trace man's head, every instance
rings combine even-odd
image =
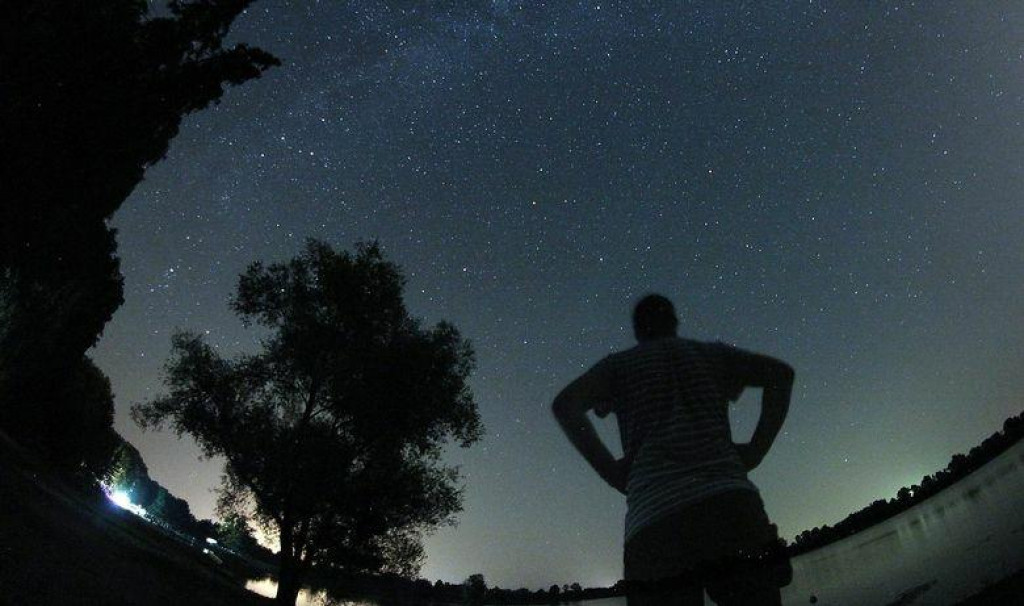
[[[658,338],[676,336],[678,323],[674,307],[670,300],[660,294],[650,294],[643,297],[636,305],[633,312],[633,321],[634,333],[638,341],[645,341]]]

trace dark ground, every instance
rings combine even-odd
[[[957,605],[958,606],[992,606],[996,605],[1015,606],[1024,605],[1024,569],[990,586],[981,592]]]

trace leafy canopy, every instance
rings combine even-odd
[[[465,447],[478,440],[483,430],[467,381],[474,364],[472,350],[452,325],[443,322],[428,329],[406,312],[402,297],[404,279],[396,266],[385,260],[377,244],[359,245],[354,253],[336,252],[325,243],[310,240],[300,256],[281,264],[254,264],[241,276],[232,306],[248,326],[260,326],[266,333],[260,352],[226,360],[199,335],[185,332],[175,335],[167,373],[168,394],[133,408],[134,418],[146,428],[170,424],[178,434],[192,434],[207,455],[226,458],[226,472],[219,505],[223,515],[241,513],[281,539],[282,556],[307,566],[315,561],[348,568],[414,572],[422,558],[421,532],[452,521],[462,505],[457,470],[442,463],[442,448],[451,440]]]

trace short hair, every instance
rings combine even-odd
[[[661,294],[647,294],[635,306],[632,317],[633,321],[634,334],[638,340],[673,336],[677,335],[678,321],[674,306],[670,300]]]

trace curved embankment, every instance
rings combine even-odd
[[[24,604],[82,606],[109,605],[198,606],[234,604],[245,606],[267,606],[273,602],[244,590],[244,580],[207,560],[202,552],[174,541],[142,520],[107,503],[102,497],[89,499],[72,490],[27,451],[0,432],[0,605],[20,605]]]

